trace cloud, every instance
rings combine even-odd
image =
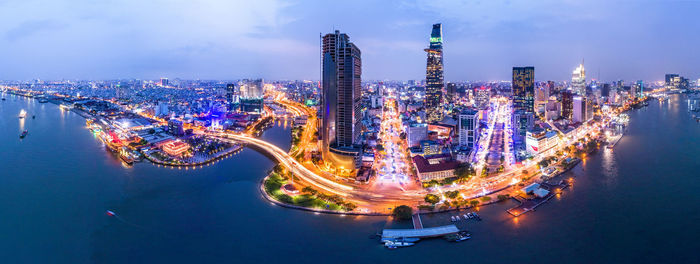
[[[55,20],[45,19],[43,20],[32,20],[23,22],[15,27],[9,30],[5,34],[5,38],[9,41],[14,41],[34,35],[43,31],[50,31],[63,29],[67,26]]]

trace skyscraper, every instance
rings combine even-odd
[[[584,96],[586,95],[586,78],[584,66],[583,62],[573,71],[572,76],[572,88],[573,90],[577,95]]]
[[[573,115],[573,95],[571,91],[565,90],[566,91],[562,91],[562,98],[561,102],[562,105],[561,110],[562,114],[561,115],[563,118],[571,120],[571,119]]]
[[[442,28],[440,23],[433,25],[430,40],[430,44],[429,48],[425,49],[427,53],[426,82],[425,95],[425,100],[424,105],[426,109],[427,121],[429,122],[436,122],[442,120],[443,110],[443,94],[444,84],[443,67],[442,34]]]
[[[234,111],[234,104],[235,86],[233,83],[229,83],[226,87],[226,93],[225,95],[227,103],[228,111]]]
[[[322,36],[322,83],[321,106],[321,119],[319,133],[323,159],[339,167],[352,168],[356,166],[356,158],[359,151],[353,146],[357,143],[361,130],[361,114],[360,110],[361,90],[361,51],[354,43],[350,42],[347,34],[336,31]]]
[[[644,85],[642,80],[639,80],[633,85],[634,89],[634,94],[636,98],[642,98],[643,96]]]
[[[470,149],[474,148],[478,140],[479,120],[478,122],[479,115],[479,111],[472,109],[463,110],[459,115],[458,131],[459,135],[459,145],[467,147]]]
[[[513,93],[513,110],[520,110],[526,113],[534,113],[534,67],[513,67],[512,87]]]

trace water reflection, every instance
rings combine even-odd
[[[603,148],[602,157],[602,170],[606,185],[612,187],[617,184],[618,175],[618,171],[617,162],[613,150],[607,148]]]

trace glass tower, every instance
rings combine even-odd
[[[444,86],[443,67],[442,34],[442,28],[440,23],[432,25],[433,26],[430,38],[430,47],[424,50],[427,52],[426,85],[424,105],[426,110],[427,121],[430,123],[442,120],[443,108],[443,92]]]
[[[520,110],[526,113],[534,113],[534,67],[513,67],[512,87],[513,91],[513,110]]]

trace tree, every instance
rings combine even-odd
[[[318,191],[309,186],[305,186],[307,187],[303,187],[301,191],[304,193],[307,193],[312,195],[316,195],[318,192]]]
[[[469,203],[471,206],[477,206],[479,203],[479,201],[474,199],[475,200],[470,200]]]
[[[510,196],[507,194],[503,195],[498,195],[497,197],[498,201],[503,201],[509,198]]]
[[[413,212],[411,207],[406,205],[400,205],[393,209],[392,216],[398,220],[407,220],[412,219],[412,216]]]
[[[286,194],[282,194],[278,196],[278,200],[284,203],[291,204],[293,204],[293,198],[290,196]]]
[[[440,199],[437,195],[431,194],[427,194],[424,199],[425,201],[426,202],[434,205],[440,201]]]
[[[445,192],[445,196],[451,199],[454,199],[458,197],[459,193],[460,192],[456,190],[454,191],[449,191]]]
[[[482,198],[481,196],[481,200],[484,202],[487,202],[491,200],[491,197],[487,196],[483,196]]]
[[[472,168],[470,163],[465,162],[458,165],[458,166],[455,170],[455,176],[460,179],[468,179],[473,173],[473,168]]]

